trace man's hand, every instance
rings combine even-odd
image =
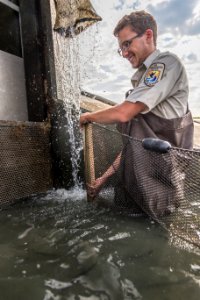
[[[90,198],[94,199],[99,193],[105,182],[105,179],[102,177],[97,178],[92,184],[87,184],[87,193]]]
[[[81,114],[79,122],[80,124],[81,129],[83,126],[84,125],[90,122],[89,117],[90,113],[86,112],[86,113]]]

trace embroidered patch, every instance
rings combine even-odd
[[[148,86],[153,86],[158,82],[161,80],[165,67],[166,66],[162,63],[153,63],[149,68],[146,74],[144,79],[144,83]]]

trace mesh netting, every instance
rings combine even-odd
[[[49,135],[50,128],[48,123],[18,122],[0,121],[0,140],[1,144],[0,153],[0,183],[1,187],[0,192],[0,209],[1,209],[19,200],[19,199],[27,197],[35,193],[40,193],[45,192],[52,187],[51,162],[50,149],[50,133]]]
[[[146,150],[143,146],[143,142],[125,135],[121,135],[113,126],[102,126],[95,124],[88,124],[85,128],[85,165],[86,181],[89,191],[88,200],[97,203],[105,203],[122,212],[126,212],[134,216],[148,215],[167,229],[174,234],[188,241],[200,246],[200,150],[196,149],[192,151],[188,150],[171,147],[166,153],[159,153],[150,150]]]

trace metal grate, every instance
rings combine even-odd
[[[49,136],[50,126],[46,123],[18,122],[8,122],[0,121],[0,141],[1,145],[0,152],[0,207],[13,203],[19,199],[27,197],[35,193],[45,192],[52,187],[51,168],[50,145]]]

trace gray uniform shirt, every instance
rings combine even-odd
[[[144,62],[142,66],[136,71],[131,80],[134,89],[125,100],[134,103],[138,101],[143,103],[149,108],[142,113],[145,114],[150,111],[157,116],[167,119],[171,119],[181,117],[185,115],[188,109],[188,93],[189,93],[187,76],[185,69],[180,60],[176,55],[169,52],[165,52],[161,53],[159,50],[155,50]]]

